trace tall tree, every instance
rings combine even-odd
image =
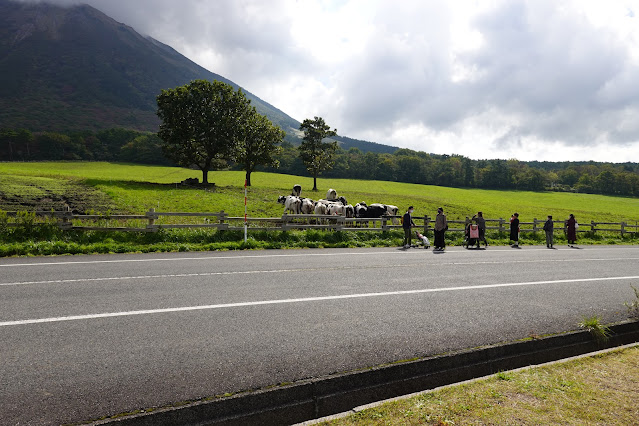
[[[312,175],[314,179],[314,184],[313,191],[317,191],[317,176],[323,171],[331,169],[334,164],[334,155],[338,148],[337,142],[323,142],[324,139],[337,135],[336,129],[330,130],[330,128],[321,117],[316,117],[312,120],[306,118],[300,126],[300,130],[304,132],[303,140],[299,148],[300,156],[307,169]]]
[[[197,167],[203,172],[203,184],[208,184],[208,172],[218,161],[226,161],[231,157],[242,131],[242,118],[246,116],[250,102],[239,88],[236,93],[230,85],[217,81],[196,80],[186,85],[163,91],[157,98],[158,109],[157,114],[162,121],[158,134],[164,142],[162,148],[165,155],[174,162],[184,167]]]
[[[242,164],[246,174],[246,181],[248,186],[251,186],[251,174],[259,164],[275,168],[279,166],[279,162],[275,157],[280,154],[282,149],[279,145],[283,140],[286,134],[280,127],[276,126],[264,115],[259,114],[253,106],[248,112],[244,120],[244,124],[243,129],[233,156],[235,163]]]

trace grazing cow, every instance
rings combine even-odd
[[[342,203],[345,207],[348,203],[345,197],[341,196],[339,196],[338,199],[338,201]]]
[[[386,208],[389,216],[395,216],[397,215],[399,210],[397,206],[389,205],[385,205]],[[392,218],[392,223],[396,225],[400,224],[399,223],[399,219],[397,218]]]
[[[327,215],[327,204],[322,203],[322,202],[319,201],[315,203],[314,213],[317,215]]]
[[[293,190],[291,195],[294,196],[300,197],[301,195],[302,188],[301,185],[297,184],[295,186],[294,184]]]
[[[335,215],[344,216],[345,214],[345,206],[340,203],[332,203],[328,205],[327,212],[330,215]]]
[[[301,201],[301,206],[300,208],[301,214],[312,214],[314,213],[315,205],[314,201],[308,198],[302,198]]]
[[[385,205],[376,203],[367,206],[364,217],[369,218],[380,218],[383,216],[388,214],[388,212]]]
[[[331,188],[327,192],[326,198],[330,201],[334,201],[337,200],[337,191]]]
[[[354,210],[354,217],[357,218],[366,218],[367,206],[365,202],[360,202],[355,205]],[[358,226],[362,226],[364,222],[356,222],[357,227]]]
[[[302,201],[299,197],[291,196],[280,196],[278,199],[278,203],[285,205],[284,213],[289,211],[293,214],[300,214],[300,212]]]
[[[352,205],[348,204],[346,205],[345,206],[345,216],[348,218],[353,218],[355,215],[354,207]]]
[[[356,204],[354,208],[355,212],[355,217],[359,218],[366,217],[365,214],[367,210],[367,206],[365,202],[361,202]]]
[[[385,205],[386,209],[387,209],[388,215],[397,215],[399,210],[397,206],[389,205]]]

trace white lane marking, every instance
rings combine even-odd
[[[254,258],[302,257],[321,256],[373,255],[402,254],[406,255],[406,252],[397,250],[395,251],[373,252],[366,252],[358,253],[354,252],[342,253],[308,253],[286,254],[243,255],[227,256],[184,257],[174,258],[131,259],[107,260],[83,261],[53,262],[28,263],[20,264],[10,264],[0,265],[0,267],[16,267],[39,266],[66,265],[80,264],[125,263],[148,262],[178,261],[193,260],[226,260]]]
[[[387,255],[392,254],[401,255],[430,253],[430,250],[416,250],[407,251],[400,250],[373,252],[348,252],[312,253],[276,254],[245,255],[223,256],[188,257],[170,258],[132,259],[80,261],[46,262],[6,264],[0,264],[0,268],[43,266],[69,265],[80,264],[134,263],[196,260],[228,260],[254,258],[274,258],[326,256],[356,256]],[[548,249],[538,248],[526,248],[525,251],[516,251],[511,248],[493,248],[489,252],[503,252],[518,253],[534,251],[541,251],[548,252]],[[467,253],[465,250],[447,250],[445,254],[456,254]],[[606,247],[596,248],[588,247],[587,251],[595,251],[610,250],[610,247]],[[613,250],[621,250],[638,249],[634,246],[628,247],[614,247]],[[573,249],[567,248],[559,248],[552,251],[573,251]]]
[[[60,284],[84,282],[116,281],[154,279],[179,278],[199,277],[231,275],[246,275],[266,273],[295,272],[305,272],[326,271],[326,268],[298,268],[294,269],[258,270],[192,273],[126,276],[87,278],[62,279],[52,280],[10,282],[0,283],[0,287],[47,284]],[[618,261],[639,260],[639,258],[590,258],[588,259],[564,259],[504,261],[451,262],[426,264],[430,267],[437,266],[460,266],[508,264],[561,263],[606,261],[604,262]],[[350,266],[337,266],[332,268],[332,270],[345,270],[403,268],[419,266],[423,266],[422,262],[411,264],[396,264],[374,265]]]
[[[579,283],[601,281],[633,280],[639,278],[639,276],[627,276],[625,277],[608,277],[526,282],[453,287],[396,291],[325,296],[288,299],[282,299],[246,302],[181,307],[105,313],[22,320],[0,322],[0,327],[71,321],[144,315],[208,310],[243,307],[313,302],[352,299],[417,294],[484,289],[510,287],[570,283]]]
[[[146,279],[178,278],[185,277],[201,277],[221,275],[255,274],[268,273],[293,272],[319,270],[317,269],[282,269],[278,270],[264,270],[242,271],[217,272],[201,273],[173,274],[149,275],[133,276],[111,277],[89,278],[67,279],[36,281],[15,282],[11,283],[0,283],[0,287],[5,286],[16,286],[42,284],[72,283],[83,282],[110,281]]]
[[[296,272],[302,272],[325,271],[325,268],[299,268],[295,269],[260,270],[240,271],[213,272],[203,273],[169,274],[130,276],[68,279],[33,281],[14,282],[0,283],[0,287],[9,286],[68,283],[125,280],[146,279],[180,278],[228,275],[256,274],[265,273]],[[464,266],[473,265],[482,265],[526,263],[559,263],[573,262],[616,261],[639,260],[639,258],[592,258],[588,259],[562,259],[540,260],[502,261],[455,262],[450,262],[434,264],[428,264],[428,266],[443,266],[460,265]],[[334,267],[333,270],[346,270],[413,267],[422,264],[388,264],[386,265],[380,265],[348,266]]]

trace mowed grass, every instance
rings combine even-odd
[[[509,218],[513,212],[518,212],[522,221],[530,221],[534,218],[543,219],[550,214],[557,219],[566,219],[571,212],[583,223],[590,220],[612,222],[639,220],[639,199],[586,194],[468,189],[453,188],[392,182],[318,178],[319,192],[311,192],[313,178],[258,172],[252,175],[252,185],[249,189],[248,213],[251,217],[280,217],[284,209],[276,202],[277,196],[289,194],[293,185],[300,184],[303,188],[303,196],[315,199],[325,198],[327,188],[334,188],[352,204],[362,201],[369,203],[379,202],[398,206],[402,212],[410,205],[415,206],[415,216],[435,215],[437,207],[443,206],[449,219],[463,219],[481,209],[487,218]],[[118,210],[137,214],[153,208],[159,211],[200,211],[215,212],[223,210],[232,215],[242,216],[244,212],[244,173],[237,171],[210,172],[208,179],[216,184],[216,189],[212,190],[182,188],[175,184],[188,177],[201,177],[201,172],[182,168],[105,163],[75,162],[47,162],[43,163],[0,163],[0,175],[11,175],[45,177],[59,179],[79,179],[89,186],[97,189],[110,197]]]
[[[639,423],[639,347],[635,347],[552,365],[514,372],[503,372],[484,380],[453,386],[407,399],[395,401],[362,411],[344,418],[320,424],[329,425],[487,425],[633,425]]]

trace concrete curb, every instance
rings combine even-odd
[[[96,422],[95,425],[112,424],[131,426],[162,425],[281,425],[298,423],[348,411],[356,407],[379,401],[493,374],[501,371],[550,362],[599,350],[639,342],[639,321],[623,323],[609,327],[613,335],[606,344],[598,344],[588,332],[582,331],[534,340],[496,345],[408,362],[303,381],[276,388],[239,394],[231,397],[196,403],[180,407],[160,409],[149,413]]]

